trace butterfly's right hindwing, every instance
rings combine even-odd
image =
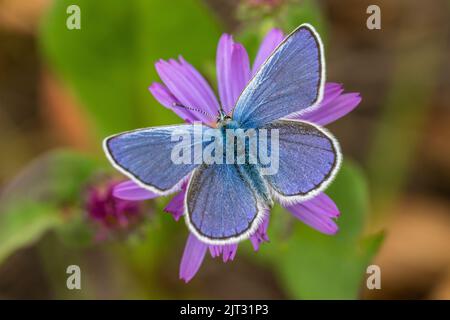
[[[341,160],[341,154],[339,145],[333,136],[324,129],[310,123],[292,120],[278,120],[263,127],[269,131],[276,129],[278,132],[279,139],[278,171],[274,174],[264,176],[274,192],[274,197],[282,203],[294,203],[300,201],[307,200],[324,190],[333,179],[340,166]]]

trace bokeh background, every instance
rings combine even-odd
[[[312,299],[450,299],[450,1],[390,0],[290,0],[173,0],[95,0],[0,0],[0,249],[0,298],[63,299],[88,298],[121,299],[137,298]],[[101,187],[108,179],[121,179],[107,163],[101,149],[101,139],[109,134],[140,127],[181,122],[177,117],[154,100],[146,88],[157,79],[153,62],[181,54],[215,84],[215,49],[221,33],[230,32],[247,47],[250,57],[254,57],[259,40],[270,27],[279,27],[288,32],[303,22],[309,22],[317,27],[325,41],[328,72],[327,81],[343,83],[347,91],[360,92],[363,100],[355,111],[329,126],[342,145],[345,157],[343,169],[327,192],[341,209],[340,233],[333,237],[322,235],[294,220],[279,207],[274,208],[269,234],[271,240],[255,254],[248,243],[240,247],[235,261],[224,264],[220,259],[206,258],[197,276],[188,285],[178,279],[178,269],[187,233],[184,223],[176,223],[163,211],[167,198],[144,203],[141,217],[125,230],[107,230],[108,234],[99,237],[99,225],[89,217],[85,204],[90,190]],[[66,286],[66,267],[72,264],[80,265],[82,272],[82,290],[68,290]],[[365,285],[367,267],[370,263],[380,265],[382,275],[381,290],[368,290]],[[381,30],[368,30],[366,9],[371,3],[381,7]],[[81,7],[81,30],[68,30],[66,9],[72,3]]]

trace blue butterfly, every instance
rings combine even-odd
[[[104,150],[110,161],[116,168],[141,186],[160,195],[166,195],[179,190],[181,185],[189,179],[185,199],[185,220],[190,230],[201,240],[209,244],[224,244],[235,243],[247,238],[255,232],[274,200],[284,203],[293,203],[309,199],[325,189],[338,171],[341,160],[340,148],[335,138],[324,129],[308,122],[286,119],[286,117],[308,111],[318,106],[322,99],[325,79],[325,64],[321,39],[312,26],[304,23],[291,33],[274,51],[244,89],[230,116],[220,112],[216,130],[232,129],[279,130],[279,168],[276,174],[262,175],[260,164],[224,164],[188,163],[174,164],[171,160],[171,152],[178,141],[172,141],[172,135],[176,129],[194,134],[194,126],[190,124],[145,128],[112,136],[104,139]],[[212,129],[204,125],[203,130]],[[191,148],[197,146],[193,142]]]

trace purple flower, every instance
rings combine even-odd
[[[215,121],[208,114],[218,114],[219,102],[212,89],[204,78],[188,63],[181,56],[179,59],[166,61],[161,60],[156,63],[156,69],[163,83],[154,83],[148,88],[154,97],[164,106],[172,110],[186,122],[201,121],[208,124]],[[273,29],[265,36],[252,66],[246,51],[242,45],[233,41],[232,35],[224,34],[220,39],[217,50],[216,61],[218,88],[221,104],[226,112],[230,112],[235,104],[240,94],[252,76],[283,39],[284,35],[280,29]],[[339,210],[333,201],[323,192],[310,200],[285,206],[294,216],[311,227],[325,234],[335,234],[338,230],[335,220],[339,215]],[[323,100],[317,109],[297,117],[324,126],[351,112],[362,100],[358,93],[345,93],[342,85],[334,83],[326,83]],[[180,266],[180,278],[187,282],[191,280],[199,269],[208,249],[212,258],[221,256],[224,262],[233,260],[236,254],[238,245],[208,245],[197,239],[194,235],[190,234],[187,241]],[[131,180],[118,185],[114,191],[114,195],[120,198],[128,200],[142,200],[155,198],[157,195],[140,187]],[[185,195],[185,185],[183,185],[179,193],[175,195],[166,207],[164,211],[171,213],[176,221],[184,214],[183,202]],[[259,249],[260,244],[268,241],[267,230],[270,218],[266,218],[250,239],[255,251]],[[206,112],[205,113],[174,107],[177,103],[198,108]]]
[[[99,227],[97,239],[100,240],[106,237],[109,231],[127,230],[128,228],[132,226],[140,219],[141,207],[140,203],[136,201],[127,200],[115,197],[113,193],[117,190],[123,190],[122,186],[127,185],[128,181],[123,183],[111,182],[112,181],[106,183],[106,185],[91,187],[88,191],[86,206],[88,215],[89,218],[97,223]],[[135,197],[141,200],[143,194],[141,190],[132,195],[130,193],[130,198]]]

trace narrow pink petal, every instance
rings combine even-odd
[[[179,277],[187,283],[193,278],[199,269],[202,263],[206,253],[208,246],[204,243],[199,240],[192,234],[190,234],[187,241],[182,258],[181,262],[180,267]]]
[[[158,74],[173,96],[183,105],[192,109],[197,109],[202,111],[200,112],[190,110],[189,114],[197,120],[207,123],[214,120],[214,114],[211,112],[215,107],[217,111],[217,105],[213,107],[209,93],[208,92],[212,90],[207,83],[199,80],[199,73],[194,74],[192,71],[193,67],[188,67],[185,61],[183,63],[173,60],[168,61],[160,60],[155,65]]]
[[[127,200],[136,201],[152,199],[160,196],[148,190],[143,188],[131,180],[130,180],[119,183],[115,186],[113,190],[113,196],[120,199]]]
[[[331,198],[322,192],[313,198],[309,200],[302,202],[302,205],[308,208],[312,211],[317,212],[331,218],[339,217],[340,213],[339,209]]]
[[[324,106],[321,110],[317,109],[315,115],[308,115],[311,122],[324,126],[335,121],[349,113],[358,106],[362,99],[359,93],[346,93],[337,98],[332,102],[328,108]]]
[[[233,44],[233,50],[231,60],[230,69],[230,77],[228,85],[231,86],[231,104],[228,110],[227,110],[224,105],[224,109],[227,113],[231,111],[236,103],[240,95],[250,79],[250,64],[248,55],[246,51],[245,47],[238,43]]]
[[[218,115],[219,103],[216,96],[211,87],[204,77],[190,64],[180,55],[179,60],[181,65],[195,82],[196,82],[196,86],[206,98],[208,110],[205,110],[213,115]]]
[[[230,35],[224,34],[220,39],[217,51],[216,62],[218,86],[222,106],[225,112],[228,113],[232,110],[239,96],[247,84],[250,78],[250,65],[248,55],[244,47],[240,43],[235,43]]]
[[[218,87],[220,101],[222,106],[229,106],[232,102],[230,89],[228,85],[229,81],[230,66],[233,49],[233,41],[232,36],[227,34],[223,34],[220,39],[218,45],[216,55],[216,68]]]
[[[260,67],[271,54],[277,46],[281,43],[284,38],[283,32],[279,29],[271,29],[266,35],[261,44],[252,67],[252,76],[258,71]]]
[[[224,245],[223,247],[222,254],[223,262],[232,261],[234,258],[236,254],[238,246],[237,244],[231,244],[227,245]]]
[[[285,206],[293,215],[304,223],[313,228],[325,234],[332,235],[338,231],[338,227],[332,218],[331,218],[321,210],[316,208],[312,208],[302,203],[291,205]]]
[[[221,254],[222,256],[223,262],[232,261],[234,258],[236,254],[238,246],[237,244],[231,244],[227,245],[209,245],[209,249],[211,257],[215,258],[220,256]]]
[[[177,222],[181,216],[184,215],[184,201],[186,189],[182,189],[181,191],[172,198],[164,209],[165,212],[172,214],[173,217]]]
[[[213,258],[220,256],[222,253],[223,246],[219,245],[209,245],[209,249],[210,253]]]
[[[342,84],[334,83],[326,83],[324,89],[324,96],[322,100],[321,104],[325,105],[337,98],[344,92],[344,89]]]
[[[148,89],[152,94],[157,101],[161,104],[167,108],[172,109],[174,103],[178,103],[179,102],[171,93],[166,86],[160,83],[154,82]]]
[[[260,244],[264,242],[268,242],[269,240],[267,233],[267,231],[269,223],[269,216],[268,211],[263,221],[254,234],[250,236],[250,240],[253,246],[254,250],[254,251],[258,251],[259,249]]]
[[[187,122],[192,122],[196,120],[196,117],[192,115],[191,111],[183,108],[175,107],[173,104],[180,103],[165,85],[155,82],[148,88],[154,97],[160,104],[173,111],[182,119]]]
[[[181,56],[179,56],[179,61],[170,58],[167,62],[181,74],[186,77],[196,90],[203,102],[204,107],[189,106],[193,108],[199,109],[212,115],[216,115],[218,113],[219,105],[217,100],[212,89],[208,83],[198,71],[191,65]]]
[[[324,98],[318,107],[311,111],[307,111],[300,116],[296,116],[296,118],[324,126],[346,115],[358,106],[361,101],[360,93],[342,93],[343,91],[342,87],[338,88],[335,84],[327,84],[325,87]]]

